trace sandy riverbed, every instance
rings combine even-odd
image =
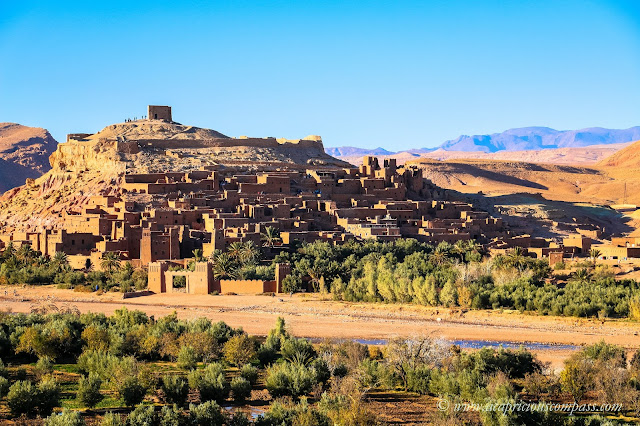
[[[53,286],[6,286],[0,289],[0,310],[16,312],[29,312],[36,307],[53,304],[59,308],[76,308],[82,312],[101,312],[109,314],[122,307],[140,310],[157,317],[176,312],[180,318],[193,318],[204,316],[216,321],[221,320],[235,327],[241,326],[250,334],[265,335],[279,316],[284,317],[293,335],[317,338],[362,339],[386,339],[400,336],[427,335],[452,340],[484,340],[514,342],[536,342],[569,345],[591,344],[603,340],[633,349],[640,348],[640,324],[621,320],[606,321],[557,317],[544,317],[509,311],[469,311],[396,304],[353,303],[324,300],[318,295],[285,295],[273,297],[258,295],[234,295],[202,296],[182,294],[160,294],[124,299],[120,293],[93,294],[58,289]],[[535,350],[541,360],[551,362],[555,368],[562,366],[562,360],[571,353],[572,349]]]

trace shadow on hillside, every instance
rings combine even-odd
[[[488,196],[480,194],[465,194],[457,191],[449,190],[453,198],[470,202],[477,208],[487,211],[494,217],[501,217],[507,225],[515,231],[524,230],[536,237],[551,238],[566,234],[574,233],[576,228],[581,226],[595,225],[603,230],[603,238],[629,233],[636,229],[628,224],[632,219],[607,206],[592,204],[549,200],[538,194],[518,193],[495,196]]]
[[[485,168],[471,164],[457,163],[457,168],[463,170],[463,172],[475,177],[481,177],[492,181],[529,188],[543,190],[548,190],[548,187],[538,183],[529,180],[507,175],[506,173],[502,173],[490,171]]]

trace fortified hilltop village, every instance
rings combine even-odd
[[[215,292],[255,293],[280,291],[289,265],[277,264],[275,281],[239,280],[215,280],[209,262],[197,262],[193,271],[175,271],[177,266],[185,267],[199,250],[203,259],[237,241],[261,246],[264,233],[279,235],[278,242],[263,248],[269,257],[294,244],[321,240],[340,245],[351,239],[391,241],[403,237],[433,244],[472,240],[495,253],[521,246],[532,257],[549,257],[551,264],[573,256],[586,256],[603,233],[597,226],[582,230],[559,243],[526,235],[514,235],[502,220],[454,198],[451,193],[435,186],[423,177],[423,168],[397,165],[395,160],[366,157],[358,168],[325,154],[320,136],[311,136],[298,140],[268,138],[228,137],[215,131],[174,123],[170,106],[149,106],[147,118],[109,126],[95,134],[70,134],[50,158],[52,169],[41,177],[6,193],[0,200],[0,248],[28,246],[48,257],[64,251],[73,267],[80,270],[89,262],[98,267],[106,253],[116,253],[120,260],[148,270],[150,291],[171,293],[173,276],[186,276],[188,293],[205,294]],[[596,245],[602,257],[616,259],[640,257],[639,241],[634,238],[615,238],[609,243]]]

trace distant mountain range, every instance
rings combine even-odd
[[[447,151],[479,152],[492,153],[503,151],[518,151],[584,147],[594,145],[606,145],[640,140],[640,125],[627,129],[607,129],[598,127],[575,130],[560,131],[546,127],[530,127],[511,129],[503,132],[486,135],[463,135],[453,140],[449,140],[435,148],[425,148],[411,149],[395,152],[390,152],[382,148],[368,149],[351,147],[325,148],[326,152],[332,156],[343,157],[361,155],[391,155],[406,152],[412,154],[422,154],[431,152],[439,149]]]
[[[391,155],[395,153],[382,148],[369,149],[353,147],[346,146],[346,147],[325,148],[325,152],[330,155],[335,157],[348,156],[358,156],[373,155],[377,156],[386,155]]]

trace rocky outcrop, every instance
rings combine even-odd
[[[278,140],[274,138],[230,138],[216,131],[157,120],[140,120],[132,122],[111,125],[94,134],[70,134],[66,143],[60,144],[50,157],[50,171],[36,179],[31,179],[22,186],[5,193],[0,199],[0,225],[13,229],[36,230],[45,227],[54,227],[61,222],[64,212],[79,212],[93,195],[122,195],[121,185],[127,173],[187,172],[209,166],[239,166],[245,169],[258,168],[272,169],[289,167],[294,168],[351,167],[347,163],[326,154],[320,136],[313,136],[297,140]]]
[[[49,157],[59,143],[51,136],[47,130],[40,128],[29,127],[14,123],[0,123],[0,193],[4,192],[17,186],[25,184],[26,179],[36,179],[50,169]]]

